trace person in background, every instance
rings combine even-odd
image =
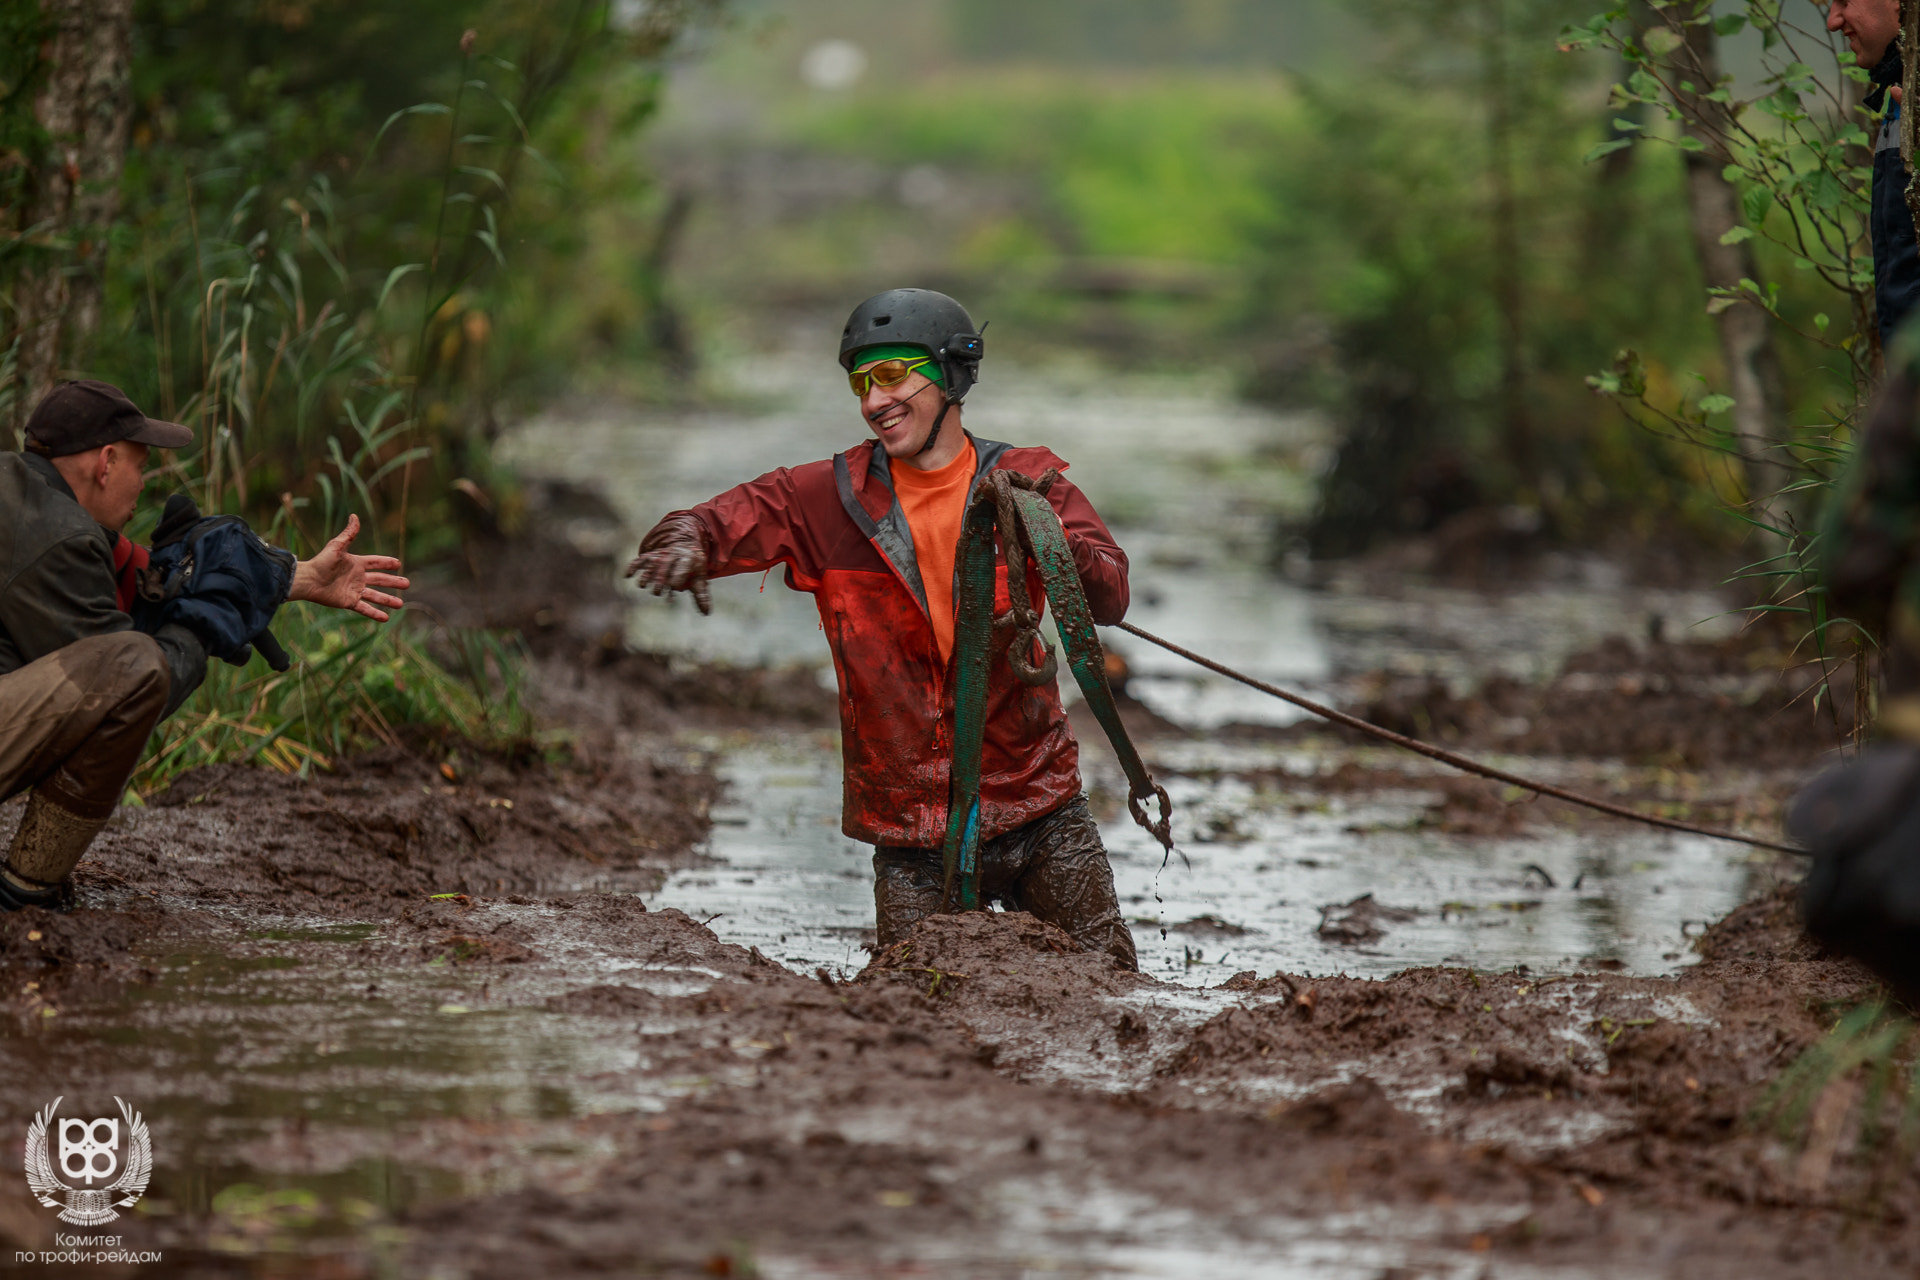
[[[1871,87],[1864,104],[1871,110],[1886,112],[1874,146],[1871,184],[1870,229],[1874,268],[1877,323],[1883,349],[1888,348],[1898,327],[1920,300],[1920,249],[1916,245],[1915,220],[1905,198],[1910,176],[1899,152],[1903,61],[1897,38],[1900,27],[1898,0],[1830,0],[1826,29],[1843,35],[1861,67],[1869,70]]]

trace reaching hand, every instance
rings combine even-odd
[[[637,585],[660,597],[673,591],[688,590],[692,592],[696,606],[703,615],[711,614],[711,598],[706,575],[708,567],[705,530],[698,518],[688,515],[676,515],[665,518],[642,540],[638,553],[628,566],[624,576],[635,578]]]
[[[309,601],[330,607],[351,610],[380,623],[388,620],[389,614],[383,610],[403,608],[403,600],[375,588],[407,589],[410,581],[392,572],[401,569],[401,561],[389,556],[351,554],[349,550],[360,529],[357,515],[350,515],[345,529],[310,560],[298,562],[288,599]]]

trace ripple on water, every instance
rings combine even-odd
[[[1417,828],[1422,792],[1349,797],[1262,795],[1232,775],[1171,777],[1181,858],[1167,859],[1152,839],[1125,820],[1103,824],[1123,911],[1130,917],[1143,971],[1181,986],[1214,986],[1239,971],[1386,976],[1411,967],[1440,964],[1564,971],[1594,960],[1635,975],[1671,974],[1695,959],[1688,935],[1742,900],[1749,870],[1744,849],[1703,838],[1627,827],[1516,838],[1459,837]],[[709,849],[717,865],[676,873],[649,902],[707,920],[722,939],[753,947],[796,970],[859,971],[873,922],[869,850],[839,833],[840,759],[829,735],[793,735],[724,748],[717,767],[730,785]],[[1364,896],[1411,914],[1361,946],[1340,945],[1319,936],[1323,908]],[[1268,752],[1268,768],[1300,761],[1297,747]],[[1259,752],[1241,745],[1232,754],[1242,768],[1256,768]],[[1089,760],[1090,782],[1120,787]],[[1551,888],[1530,867],[1547,871]]]

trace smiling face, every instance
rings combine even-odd
[[[946,400],[940,387],[917,371],[909,374],[905,380],[892,386],[871,385],[860,401],[862,414],[889,457],[914,464]],[[856,366],[856,372],[872,368],[879,361],[870,361]]]
[[[1871,69],[1881,61],[1899,30],[1898,0],[1830,0],[1826,28],[1831,32],[1843,33],[1860,66]]]

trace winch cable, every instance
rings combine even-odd
[[[1294,705],[1314,715],[1435,760],[1459,770],[1621,818],[1672,830],[1803,856],[1809,852],[1800,847],[1643,812],[1489,766],[1428,743],[1401,734],[1249,676],[1125,621],[1114,626],[1209,670]]]

